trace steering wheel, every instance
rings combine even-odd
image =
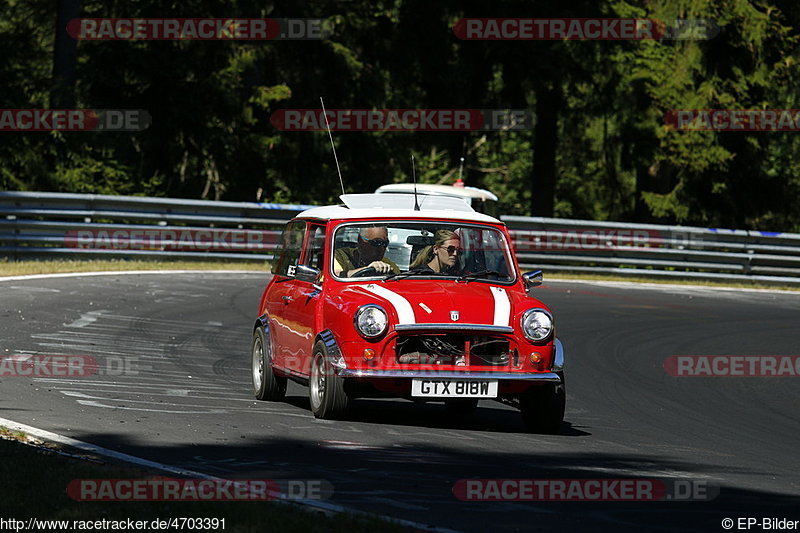
[[[365,277],[375,275],[377,274],[377,270],[373,267],[369,267],[354,274],[353,277]]]

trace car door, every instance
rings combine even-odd
[[[321,303],[321,279],[318,283],[294,279],[286,284],[291,284],[292,290],[291,299],[286,302],[284,310],[284,316],[292,327],[286,341],[290,346],[292,361],[301,374],[305,376],[309,375],[311,359],[316,331],[316,320],[318,308]],[[326,229],[324,224],[310,223],[306,230],[306,236],[303,254],[299,264],[313,268],[323,272],[324,252],[326,237]]]
[[[264,306],[269,318],[269,323],[272,345],[273,364],[278,367],[296,373],[299,369],[299,363],[294,346],[297,342],[294,340],[296,327],[292,323],[289,310],[289,304],[297,298],[296,285],[294,278],[296,268],[299,263],[306,234],[306,221],[291,221],[286,227],[281,236],[281,247],[277,254],[277,258],[272,267],[274,279],[269,289],[267,298]]]

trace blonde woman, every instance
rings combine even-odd
[[[460,245],[460,238],[457,233],[449,230],[437,230],[434,235],[434,244],[427,246],[420,251],[409,267],[409,270],[431,270],[435,272],[444,273],[449,272],[455,269],[458,263],[459,256],[464,252]]]

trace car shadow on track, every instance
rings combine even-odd
[[[414,402],[397,398],[385,399],[361,399],[354,400],[342,420],[383,425],[462,430],[507,433],[529,433],[522,422],[519,411],[494,401],[481,401],[473,414],[456,416],[448,412],[443,402]],[[309,412],[309,416],[313,416],[310,412],[310,404],[307,396],[291,396],[287,395],[284,402]],[[588,436],[592,434],[565,421],[562,425],[559,436]]]

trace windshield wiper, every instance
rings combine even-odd
[[[384,279],[384,281],[401,279],[412,276],[421,275],[428,275],[441,276],[445,274],[431,270],[408,270],[410,271],[395,273],[391,274]]]
[[[469,282],[479,277],[495,275],[493,276],[502,276],[502,274],[494,270],[482,270],[480,271],[474,272],[463,275],[458,278],[457,281],[465,281]]]

